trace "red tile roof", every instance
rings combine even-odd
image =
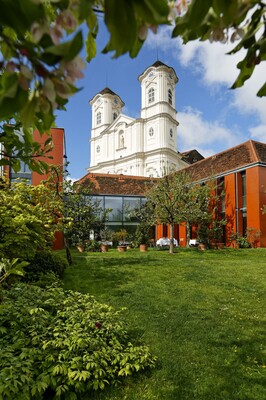
[[[185,171],[191,174],[193,180],[196,181],[229,173],[233,171],[241,169],[254,164],[262,164],[266,166],[266,144],[250,140],[232,148],[199,161],[186,167],[179,171]],[[76,182],[82,184],[89,182],[92,184],[92,193],[102,195],[126,195],[145,196],[146,186],[160,178],[153,178],[111,174],[89,173]]]
[[[182,170],[189,173],[195,181],[207,178],[211,176],[223,175],[232,171],[237,170],[256,163],[266,164],[266,144],[250,140],[241,144],[197,162]]]
[[[89,173],[77,181],[78,184],[84,184],[88,181],[92,186],[91,191],[93,194],[110,195],[126,195],[145,196],[146,186],[151,183],[155,180],[155,178],[141,177],[122,175],[94,173]]]

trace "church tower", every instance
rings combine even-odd
[[[141,105],[140,118],[135,119],[121,113],[124,103],[118,95],[108,88],[106,88],[94,96],[90,102],[92,109],[91,152],[91,162],[88,171],[98,173],[122,174],[127,175],[159,177],[173,170],[177,170],[187,165],[177,151],[177,129],[178,123],[176,119],[175,100],[175,86],[178,80],[174,69],[157,60],[153,65],[147,68],[138,78],[141,85]]]
[[[179,169],[180,160],[177,151],[177,129],[178,123],[176,118],[175,99],[175,86],[178,82],[178,78],[173,68],[168,66],[160,61],[157,61],[149,67],[138,77],[141,85],[141,117],[146,121],[146,125],[144,141],[146,145],[145,151],[150,154],[147,167],[147,175],[154,175],[152,164],[155,163],[157,174],[161,175],[175,169]]]

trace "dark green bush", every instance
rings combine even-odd
[[[25,280],[28,282],[36,281],[40,279],[41,274],[44,274],[48,272],[53,272],[57,277],[62,278],[65,270],[67,268],[68,264],[65,258],[57,253],[50,251],[40,251],[36,253],[36,254],[33,260],[31,260],[29,265],[24,269],[25,273]]]
[[[81,399],[82,393],[103,389],[108,385],[117,384],[122,377],[154,365],[155,361],[146,346],[134,346],[129,342],[125,329],[125,325],[121,319],[121,311],[116,311],[111,307],[97,302],[92,296],[70,291],[64,292],[62,288],[54,287],[43,289],[34,285],[20,283],[13,286],[10,291],[3,291],[3,302],[1,306],[0,321],[0,346],[2,350],[0,360],[0,399],[10,400],[45,399],[77,399],[77,394]]]

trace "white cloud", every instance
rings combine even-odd
[[[234,55],[227,55],[226,53],[233,48],[232,44],[211,43],[208,41],[203,42],[195,41],[182,45],[180,38],[174,39],[171,38],[171,27],[165,27],[160,29],[157,35],[149,35],[147,42],[148,47],[155,47],[159,48],[166,58],[170,55],[179,61],[181,65],[190,69],[192,74],[197,77],[210,89],[215,89],[228,90],[235,80],[239,72],[236,66],[238,62],[244,57],[244,50]],[[265,80],[265,65],[261,64],[256,67],[251,78],[245,82],[243,87],[230,91],[231,97],[231,101],[227,106],[228,110],[233,108],[240,114],[251,116],[254,126],[248,129],[252,138],[265,141],[265,134],[260,132],[265,132],[266,128],[266,98],[259,98],[255,95]],[[202,124],[207,130],[209,125],[216,129],[215,133],[216,139],[220,140],[220,134],[224,132],[225,127],[220,132],[220,126],[215,122],[204,122],[203,116],[200,117]],[[184,122],[193,126],[195,115],[194,113],[190,119],[185,112]],[[209,137],[201,131],[202,139],[200,144],[204,146],[208,144]],[[193,128],[185,127],[184,128],[193,133]],[[198,141],[198,139],[193,138],[193,140]],[[185,140],[189,143],[189,138]],[[211,136],[213,137],[213,131]]]
[[[233,146],[242,141],[235,131],[232,131],[216,121],[207,121],[203,119],[202,112],[189,108],[184,112],[179,112],[177,118],[180,124],[177,131],[177,136],[178,150],[182,151],[194,149],[196,148],[202,155],[206,157],[216,153],[218,148],[226,149]]]
[[[251,137],[252,139],[264,142],[266,142],[266,125],[259,125],[255,127],[250,129]]]

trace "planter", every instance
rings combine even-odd
[[[82,251],[83,253],[85,249],[83,245],[78,245],[76,246],[78,251],[82,253]]]
[[[147,252],[148,248],[148,245],[146,244],[141,244],[139,247],[140,252]]]
[[[118,246],[117,248],[118,252],[126,252],[127,250],[127,246]]]
[[[199,243],[198,245],[198,249],[202,251],[206,250],[206,244],[203,243]]]
[[[109,245],[105,244],[101,244],[101,251],[104,252],[108,252],[109,248]]]

